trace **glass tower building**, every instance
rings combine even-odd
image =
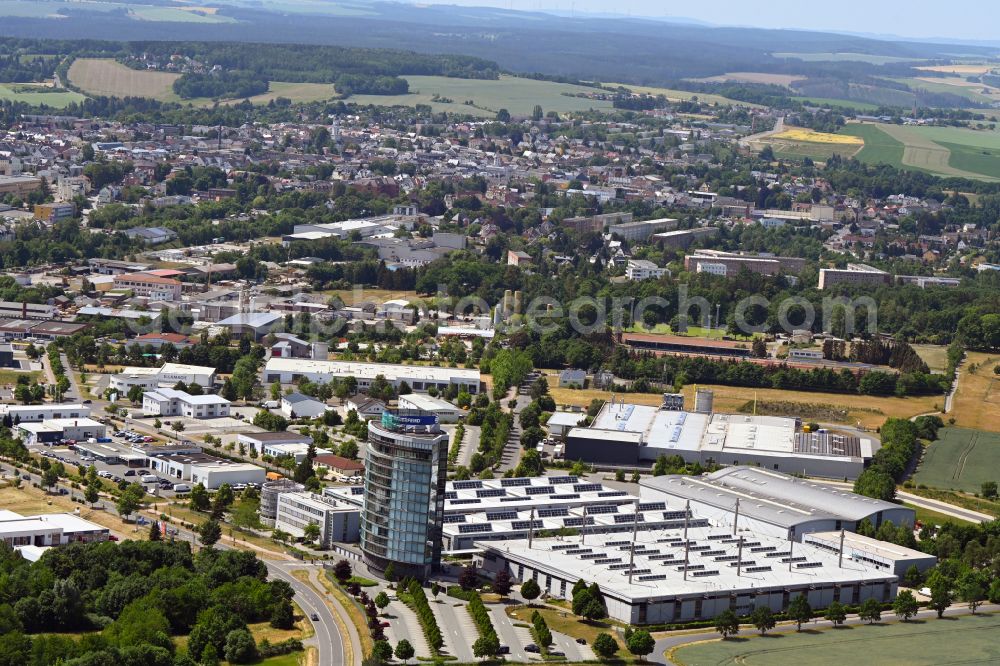
[[[412,576],[425,580],[440,566],[448,447],[448,435],[441,431],[435,415],[415,410],[386,410],[380,420],[369,423],[365,463],[365,488],[361,519],[361,548],[366,564],[378,571],[384,571],[391,563],[396,577]]]

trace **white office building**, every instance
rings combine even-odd
[[[13,423],[39,422],[51,419],[71,418],[73,419],[90,417],[91,413],[90,407],[82,404],[53,404],[38,405],[0,405],[0,413],[9,416]]]
[[[180,416],[197,419],[204,419],[230,416],[230,402],[220,396],[212,394],[194,395],[170,388],[159,388],[154,390],[145,392],[143,396],[143,415],[148,416],[156,416],[169,417]]]
[[[426,394],[411,393],[399,396],[398,401],[399,408],[406,409],[420,410],[425,412],[432,413],[437,416],[440,423],[455,423],[466,414],[464,410],[445,400],[432,397]]]
[[[630,280],[637,280],[658,279],[662,277],[671,275],[669,269],[657,266],[653,261],[638,259],[631,259],[627,261],[626,272],[626,277]]]
[[[280,403],[280,411],[287,418],[304,418],[306,419],[317,418],[323,415],[329,408],[324,402],[300,393],[292,393],[282,397]]]
[[[414,392],[425,392],[431,388],[442,390],[453,384],[473,395],[478,394],[481,386],[480,372],[476,369],[468,369],[433,366],[372,363],[363,362],[284,358],[268,359],[263,371],[263,382],[269,384],[277,381],[283,384],[290,384],[302,378],[322,384],[349,377],[355,377],[359,389],[363,391],[370,387],[376,378],[381,375],[392,385],[397,388],[405,382]]]
[[[27,422],[19,424],[15,429],[26,446],[30,446],[57,442],[63,440],[85,440],[93,438],[104,438],[106,434],[106,425],[84,416],[83,418],[68,418],[48,419],[41,422]]]
[[[358,507],[339,502],[335,498],[300,491],[298,492],[283,492],[278,495],[274,527],[288,533],[297,538],[302,538],[306,527],[312,523],[317,524],[320,529],[319,545],[328,549],[335,543],[353,543],[359,540],[360,511]]]
[[[4,509],[0,509],[0,540],[15,549],[26,548],[45,548],[79,542],[106,541],[110,533],[109,529],[69,513],[44,514],[33,516],[26,516]]]
[[[111,389],[125,395],[132,386],[138,386],[144,389],[154,389],[160,387],[171,387],[180,382],[189,385],[194,383],[205,388],[210,388],[215,384],[216,368],[175,363],[166,363],[160,367],[129,367],[123,368],[122,372],[111,376],[109,385]]]

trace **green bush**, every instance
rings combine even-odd
[[[439,651],[443,644],[443,636],[422,587],[418,581],[412,579],[406,588],[411,601],[425,634],[428,643],[435,652]]]
[[[496,632],[491,620],[488,612],[480,596],[477,592],[472,592],[468,607],[470,613],[475,621],[481,637],[487,638],[496,637]]]

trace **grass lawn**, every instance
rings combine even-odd
[[[950,619],[903,623],[899,622],[797,633],[774,633],[765,637],[742,638],[707,642],[680,648],[669,654],[673,663],[688,666],[739,664],[750,666],[799,666],[804,663],[813,666],[841,666],[845,664],[877,664],[881,666],[913,666],[951,664],[980,664],[997,663],[1000,658],[1000,645],[995,638],[1000,627],[1000,615],[979,615]]]
[[[181,102],[180,97],[173,92],[172,84],[181,75],[172,73],[132,69],[112,59],[92,58],[77,58],[68,71],[68,79],[75,86],[89,93],[100,95],[121,97],[132,96],[148,97],[162,101]]]
[[[27,376],[30,382],[33,382],[42,378],[42,371],[30,371],[24,372],[8,369],[0,369],[0,384],[16,384],[18,377]]]
[[[878,109],[878,105],[854,100],[827,98],[795,96],[792,99],[807,105],[851,108],[863,111],[874,111]]]
[[[1000,376],[994,374],[993,367],[1000,362],[1000,356],[974,352],[970,352],[960,370],[958,389],[953,401],[951,416],[956,419],[955,425],[966,428],[995,432],[1000,432]]]
[[[913,480],[918,484],[922,484],[935,488],[960,490],[973,493],[979,491],[983,482],[1000,480],[1000,434],[961,428],[945,428],[939,432],[939,439],[928,446]]]
[[[623,87],[637,94],[661,95],[674,102],[683,101],[692,101],[696,100],[708,104],[716,104],[724,106],[740,105],[755,108],[765,108],[759,105],[735,100],[718,95],[657,87],[642,86],[625,83],[603,83],[604,88],[614,88]]]
[[[346,610],[349,617],[349,621],[354,624],[357,629],[361,643],[362,652],[366,655],[371,653],[373,642],[368,626],[367,617],[359,605],[331,579],[329,575],[320,574],[319,579],[322,583],[327,593],[336,598]],[[345,658],[348,663],[352,663],[352,642],[346,639],[344,643]],[[308,572],[302,570],[293,572],[294,576],[307,584],[311,584]],[[332,604],[328,604],[338,624],[343,623],[345,620]],[[340,631],[343,636],[348,636],[348,631],[346,625],[341,625]]]
[[[616,625],[606,622],[596,622],[592,623],[584,622],[568,611],[560,611],[550,608],[533,608],[525,606],[509,607],[505,610],[510,617],[530,625],[533,612],[537,610],[544,618],[550,630],[564,634],[574,638],[584,638],[591,646],[599,633],[611,633],[622,646],[623,640],[618,634]]]
[[[347,306],[356,306],[368,302],[383,303],[390,300],[400,299],[404,299],[412,301],[418,299],[417,291],[400,291],[362,288],[357,290],[332,290],[321,292],[328,297],[339,297]]]
[[[927,364],[931,371],[939,371],[943,372],[947,367],[947,346],[942,345],[920,344],[911,345],[920,358]]]
[[[956,517],[940,513],[904,502],[904,506],[914,510],[916,515],[916,520],[924,524],[942,524],[948,522],[953,522],[961,524],[972,523]]]
[[[116,516],[108,512],[72,502],[68,495],[47,494],[42,490],[29,485],[28,482],[23,482],[20,488],[10,486],[0,487],[0,507],[24,515],[31,515],[51,513],[72,513],[75,509],[80,509],[80,517],[108,528],[117,535],[132,538],[137,535],[142,539],[146,538],[147,528],[140,527],[137,533],[135,523],[126,523]],[[112,501],[104,498],[104,502]]]
[[[756,397],[761,402],[801,404],[803,411],[810,409],[810,405],[820,404],[843,410],[847,415],[833,420],[851,425],[859,421],[866,428],[878,427],[889,417],[908,418],[918,414],[936,411],[935,404],[941,402],[942,398],[935,396],[910,397],[906,398],[868,396],[775,389],[761,389],[700,384],[696,387],[714,390],[714,406],[716,411],[722,413],[738,413],[741,407]],[[577,390],[558,387],[558,374],[550,371],[547,376],[552,396],[558,405],[588,406],[593,399],[610,400],[611,393],[594,389]],[[629,403],[658,406],[662,403],[662,394],[627,393],[618,395]],[[694,405],[694,385],[688,385],[682,389],[687,404]]]

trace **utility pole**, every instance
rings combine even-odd
[[[737,533],[737,527],[739,516],[740,502],[740,498],[737,498],[736,500],[734,517],[733,530],[734,537]]]
[[[838,568],[843,568],[843,555],[844,549],[845,533],[844,529],[841,529],[840,538],[839,550],[838,563]]]
[[[631,586],[633,575],[634,558],[635,550],[635,544],[637,533],[637,528],[639,513],[639,500],[637,499],[635,505],[632,530],[632,541],[630,550],[629,573],[628,581]]]
[[[534,527],[535,511],[535,507],[532,505],[529,521],[528,546],[530,550],[532,546]]]
[[[789,554],[788,558],[789,572],[793,571],[792,570],[793,552],[794,540],[790,540],[789,543],[790,543]]]
[[[581,546],[585,544],[587,520],[588,513],[587,512],[587,508],[586,504],[583,508],[583,514],[581,528]]]
[[[744,539],[741,535],[738,542],[738,549],[737,572],[738,578],[741,574],[742,564],[742,555]]]

